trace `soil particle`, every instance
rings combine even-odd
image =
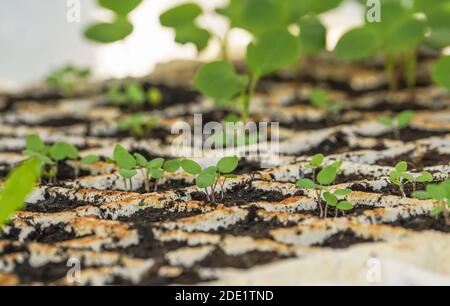
[[[422,231],[431,230],[438,231],[446,233],[450,233],[450,225],[446,224],[444,217],[442,215],[437,218],[434,218],[428,215],[423,215],[419,216],[416,216],[405,219],[399,219],[392,223],[388,223],[389,225],[401,227],[412,230],[417,231]]]
[[[375,242],[375,240],[361,237],[357,236],[352,230],[347,230],[333,235],[325,240],[321,243],[320,243],[313,246],[326,247],[336,249],[344,249],[356,244]]]
[[[52,244],[56,243],[80,238],[83,238],[78,236],[72,231],[68,231],[64,228],[68,225],[64,223],[60,223],[48,226],[43,228],[40,224],[35,225],[34,228],[35,230],[32,232],[25,238],[25,242],[36,242],[48,244]],[[17,241],[22,230],[14,230],[14,229],[7,234],[0,235],[0,239],[5,239]]]
[[[394,167],[397,163],[401,161],[405,161],[408,163],[409,169],[421,170],[426,167],[434,166],[439,165],[448,165],[450,162],[450,154],[442,154],[434,150],[429,150],[423,156],[413,157],[412,154],[406,153],[396,157],[392,158],[387,158],[376,161],[376,165],[383,166],[387,166]]]

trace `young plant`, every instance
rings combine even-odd
[[[409,126],[413,118],[414,114],[414,112],[410,111],[404,111],[402,112],[396,116],[392,117],[382,116],[378,118],[379,123],[380,123],[392,129],[394,135],[397,139],[401,139],[400,131],[405,128]]]
[[[323,90],[318,89],[313,91],[310,95],[310,103],[314,106],[325,111],[327,115],[326,114],[327,119],[328,119],[333,116],[338,114],[344,106],[343,102],[337,101],[332,100],[328,98],[327,93]]]
[[[142,0],[129,0],[125,1],[121,0],[98,0],[98,5],[103,8],[108,10],[112,13],[113,17],[112,21],[95,23],[91,25],[85,30],[84,35],[89,40],[99,43],[111,43],[122,40],[129,36],[133,32],[134,28],[133,24],[129,20],[129,14],[137,8],[141,4]]]
[[[86,83],[90,75],[90,69],[86,68],[78,67],[72,65],[68,65],[64,67],[53,71],[47,76],[46,81],[48,85],[54,88],[63,94],[68,96],[73,95],[77,87],[81,85]]]
[[[340,189],[332,191],[329,190],[329,186],[335,181],[340,169],[342,162],[336,162],[323,168],[313,179],[301,179],[296,182],[296,185],[300,188],[315,190],[316,192],[316,199],[320,212],[320,218],[326,218],[328,215],[328,206],[336,208],[336,217],[339,210],[344,213],[354,208],[353,204],[342,198],[348,195],[352,192],[350,189]],[[314,169],[318,168],[323,162],[323,156],[316,155],[314,163]],[[325,201],[325,207],[323,207],[322,201]]]
[[[196,47],[198,52],[200,52],[206,48],[211,37],[211,33],[205,29],[198,26],[197,21],[198,17],[203,14],[203,10],[197,3],[185,3],[172,8],[165,12],[160,17],[160,23],[165,27],[172,28],[175,32],[175,40],[177,43],[184,44],[193,43]]]
[[[245,76],[237,74],[232,64],[226,61],[217,61],[205,65],[198,71],[195,81],[196,88],[205,95],[217,101],[238,101],[241,105],[241,120],[246,123],[249,118],[250,104],[255,93],[258,82],[263,77],[275,71],[296,61],[299,55],[299,44],[298,39],[287,30],[281,29],[265,31],[254,39],[247,48],[246,61],[249,68],[249,75]]]
[[[4,223],[5,225],[14,213],[22,208],[29,194],[32,192],[33,188],[39,180],[41,167],[41,162],[34,158],[32,158],[24,162],[11,172],[3,186],[1,186],[0,195],[0,231]]]
[[[51,183],[56,183],[56,179],[58,172],[58,163],[67,160],[77,160],[79,157],[79,153],[77,148],[71,144],[64,142],[57,142],[51,146],[47,146],[41,139],[38,135],[33,134],[26,137],[26,148],[23,153],[27,156],[33,157],[40,161],[43,175],[49,178]],[[75,170],[76,174],[79,171]]]
[[[196,176],[195,182],[196,186],[200,189],[204,189],[208,200],[212,203],[216,202],[216,194],[217,187],[221,181],[220,189],[221,191],[221,199],[225,198],[224,197],[224,186],[227,179],[231,179],[237,176],[231,173],[237,168],[239,162],[239,158],[235,156],[225,157],[219,160],[219,161],[216,165],[208,167],[202,170],[201,166],[194,161],[185,159],[181,161],[181,168],[188,173]]]
[[[158,182],[165,174],[165,172],[170,173],[174,173],[179,170],[181,166],[181,162],[177,159],[165,161],[165,159],[161,158],[155,158],[149,161],[142,155],[138,153],[135,153],[134,156],[136,159],[137,164],[142,172],[144,179],[144,184],[146,192],[150,192],[150,180],[154,179],[154,192],[156,192],[158,187]]]
[[[137,170],[135,169],[137,165],[136,159],[124,148],[121,145],[117,144],[114,149],[113,155],[113,159],[115,163],[119,169],[119,173],[123,180],[125,190],[127,187],[127,180],[129,183],[129,190],[133,191],[132,178],[137,175]]]
[[[439,184],[428,184],[425,191],[417,191],[413,193],[413,197],[414,196],[420,199],[432,199],[438,201],[438,205],[431,210],[430,215],[434,218],[436,218],[443,214],[447,226],[450,226],[450,179]]]
[[[401,193],[403,197],[406,197],[404,186],[408,183],[411,183],[413,192],[415,192],[417,183],[429,183],[433,181],[433,177],[430,173],[426,171],[422,171],[419,175],[414,175],[408,172],[407,173],[408,166],[406,162],[402,161],[397,163],[393,171],[390,172],[389,177],[389,181],[394,184],[398,186]]]
[[[117,126],[119,130],[123,130],[128,131],[134,136],[138,138],[142,138],[151,135],[152,131],[156,128],[158,123],[158,119],[154,117],[150,117],[141,113],[137,113],[139,114],[135,114],[128,118],[119,122]]]
[[[450,8],[445,0],[431,5],[426,1],[421,0],[409,1],[401,1],[381,0],[382,11],[382,22],[367,23],[344,34],[338,43],[335,50],[338,55],[344,59],[355,61],[367,59],[378,53],[383,54],[385,59],[385,68],[390,90],[398,90],[400,77],[403,74],[407,84],[411,90],[415,87],[418,55],[420,45],[425,44],[437,50],[441,50],[450,44],[450,23]]]
[[[158,106],[162,102],[163,96],[160,90],[156,87],[152,87],[147,91],[145,91],[141,84],[137,82],[128,82],[123,88],[119,83],[113,82],[108,86],[107,95],[112,104],[119,106],[127,105],[131,107],[142,106],[147,102],[154,107]]]
[[[312,170],[312,174],[313,182],[315,183],[316,176],[316,172],[319,167],[321,167],[324,161],[324,155],[322,154],[317,154],[313,156],[311,160],[306,166],[306,168],[308,168]]]

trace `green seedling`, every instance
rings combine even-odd
[[[315,182],[316,176],[316,172],[319,167],[321,167],[324,161],[324,155],[322,154],[317,154],[313,156],[311,160],[305,167],[311,169],[312,173],[312,177],[314,182]]]
[[[166,173],[174,173],[180,169],[181,165],[181,161],[177,159],[165,161],[165,159],[161,158],[155,158],[149,161],[142,155],[138,153],[135,153],[134,156],[136,158],[137,164],[141,171],[144,178],[144,186],[147,193],[150,192],[150,181],[154,179],[154,192],[156,192],[158,187],[158,182]]]
[[[441,50],[450,44],[450,23],[450,8],[445,0],[431,5],[427,2],[422,0],[408,1],[401,1],[381,0],[382,14],[381,22],[372,23],[368,22],[362,26],[351,30],[343,36],[337,45],[335,50],[338,55],[347,60],[360,60],[367,59],[379,53],[383,54],[385,59],[385,68],[389,83],[389,87],[393,91],[398,89],[398,83],[402,74],[408,86],[412,91],[416,81],[418,52],[421,45],[425,44],[437,50]]]
[[[142,0],[129,0],[125,1],[119,0],[98,0],[97,2],[99,6],[109,11],[113,17],[111,21],[95,23],[90,25],[85,29],[84,36],[88,39],[95,42],[107,44],[122,40],[129,36],[133,32],[134,28],[133,24],[129,20],[129,14],[131,13],[141,4]]]
[[[152,87],[147,91],[145,91],[141,84],[137,82],[129,82],[123,87],[119,84],[113,81],[108,87],[107,96],[111,103],[118,106],[129,105],[130,107],[141,106],[147,102],[154,107],[158,106],[163,100],[163,96],[160,90],[156,87]]]
[[[344,102],[336,101],[329,99],[326,92],[318,89],[319,90],[314,90],[310,95],[310,102],[313,106],[323,110],[325,111],[327,115],[327,119],[328,119],[332,116],[337,114],[341,111],[344,106]]]
[[[32,158],[24,162],[11,172],[3,186],[1,187],[0,196],[0,231],[14,213],[23,207],[28,196],[32,192],[33,188],[39,180],[41,167],[41,162],[34,158]]]
[[[47,77],[46,81],[48,85],[54,88],[63,94],[68,96],[73,95],[76,89],[87,82],[90,75],[90,70],[87,68],[77,67],[72,65],[68,65],[64,67],[51,72]]]
[[[450,226],[450,179],[439,184],[431,184],[427,185],[425,191],[417,191],[413,193],[413,197],[414,196],[420,199],[432,199],[438,201],[438,205],[431,210],[430,215],[434,218],[436,218],[443,214],[446,225]]]
[[[378,118],[378,122],[392,129],[394,135],[397,139],[401,139],[400,131],[405,128],[409,126],[413,118],[414,114],[414,112],[410,111],[404,111],[402,112],[396,116],[392,117],[382,116]]]
[[[51,183],[56,183],[56,179],[58,172],[58,163],[67,160],[78,160],[79,156],[79,153],[77,148],[71,144],[64,142],[58,142],[48,147],[37,134],[33,134],[26,137],[26,148],[23,153],[27,156],[35,158],[40,161],[42,169],[41,173],[50,180]],[[79,173],[79,170],[75,169],[75,174]]]
[[[135,114],[128,118],[119,122],[118,127],[119,130],[129,131],[132,135],[138,138],[142,138],[151,135],[152,131],[156,128],[158,123],[158,119],[154,117],[150,117],[144,114],[140,113]]]
[[[119,174],[123,179],[125,190],[127,187],[127,180],[129,183],[129,190],[132,191],[133,189],[132,178],[137,175],[137,169],[136,171],[137,162],[135,158],[124,148],[121,145],[117,144],[114,149],[113,155],[113,159],[115,163],[119,169]]]
[[[417,183],[429,183],[433,181],[433,177],[430,173],[426,171],[422,171],[419,175],[414,175],[408,172],[407,173],[408,166],[406,162],[402,161],[397,163],[393,171],[390,172],[389,177],[389,181],[394,184],[398,186],[401,193],[403,197],[406,197],[404,185],[411,182],[413,192],[417,191],[416,190]]]
[[[196,176],[195,183],[199,189],[204,189],[208,200],[212,203],[216,203],[216,191],[219,184],[220,184],[221,196],[222,200],[224,197],[224,186],[227,179],[231,179],[237,176],[231,173],[236,170],[239,162],[239,158],[235,156],[221,158],[216,165],[202,169],[200,165],[194,161],[185,159],[181,161],[181,166],[185,172]]]
[[[288,30],[278,30],[271,30],[263,33],[253,40],[247,49],[246,62],[249,68],[249,75],[245,76],[237,74],[232,64],[226,61],[219,61],[210,63],[205,65],[198,71],[195,81],[196,88],[205,95],[217,101],[239,101],[242,110],[241,115],[242,122],[247,122],[249,117],[250,105],[255,93],[258,82],[264,76],[292,63],[297,60],[299,53],[299,41]]]
[[[316,192],[316,199],[320,212],[320,218],[326,218],[328,215],[328,207],[334,207],[336,211],[336,217],[339,210],[344,214],[345,212],[354,208],[353,204],[342,198],[348,196],[352,191],[349,189],[340,189],[332,191],[328,187],[335,181],[340,169],[342,162],[340,161],[327,166],[323,167],[316,177],[313,176],[313,179],[301,179],[296,182],[296,185],[300,188],[315,190]],[[323,162],[323,156],[317,154],[313,159],[310,167],[315,167],[312,169],[317,169]],[[323,207],[322,200],[325,202],[325,207]]]
[[[450,90],[450,56],[443,56],[442,58],[437,61],[436,62],[433,67],[432,76],[435,83],[441,86]],[[449,35],[450,37],[450,32]]]

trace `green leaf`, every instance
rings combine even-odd
[[[339,189],[334,192],[334,194],[337,196],[346,196],[352,193],[352,190],[350,189]]]
[[[419,199],[429,199],[430,197],[428,193],[424,191],[417,191],[412,193],[412,196]]]
[[[319,186],[310,179],[301,179],[296,182],[297,187],[307,189],[320,189],[320,186]]]
[[[399,172],[405,172],[407,170],[408,166],[408,164],[404,161],[400,161],[402,162],[397,163],[395,166],[396,171]]]
[[[135,153],[133,154],[135,158],[138,165],[142,167],[147,167],[147,163],[148,163],[147,159],[141,154],[137,153]]]
[[[410,182],[414,181],[414,176],[411,174],[407,172],[403,172],[399,174],[401,175],[401,177],[405,180]]]
[[[144,104],[146,100],[145,93],[142,87],[142,85],[136,82],[132,82],[128,84],[127,83],[126,90],[127,97],[131,103],[138,104]],[[135,123],[137,123],[141,122],[143,118],[143,114],[138,114],[138,116],[133,118]]]
[[[248,77],[238,75],[235,71],[234,66],[230,63],[226,61],[217,61],[203,65],[198,72],[195,79],[195,86],[200,92],[207,96],[217,100],[228,100],[244,90],[248,84]]]
[[[430,212],[430,216],[434,218],[438,217],[438,216],[444,212],[444,207],[442,206],[437,206],[433,208]]]
[[[136,161],[134,157],[124,148],[121,145],[117,144],[114,149],[113,157],[119,168],[124,169],[130,170],[136,167]]]
[[[237,167],[239,162],[239,158],[236,156],[231,156],[229,157],[225,157],[220,160],[217,165],[217,167],[220,173],[227,174],[228,174],[234,171]]]
[[[444,56],[441,58],[436,62],[434,64],[432,73],[433,81],[440,86],[444,87],[450,90],[450,56]]]
[[[427,25],[430,27],[431,31],[430,35],[426,39],[426,43],[432,47],[439,50],[444,48],[450,45],[450,7],[449,5],[446,7],[443,6],[440,8],[433,9],[426,13],[427,17]]]
[[[63,142],[59,142],[55,144],[50,148],[50,156],[53,160],[57,161],[61,161],[66,159],[68,158],[73,160],[77,159],[79,155],[78,151],[76,147],[70,144]]]
[[[368,58],[376,54],[380,47],[381,43],[376,31],[369,27],[364,26],[352,30],[343,35],[343,36],[338,43],[335,49],[336,54],[342,58],[346,60],[356,61]]]
[[[41,153],[45,152],[47,148],[43,141],[41,139],[37,134],[31,134],[33,135],[28,135],[26,138],[26,148],[29,152],[30,151]]]
[[[412,111],[402,111],[397,117],[397,123],[400,128],[403,128],[409,125],[414,115],[414,112]]]
[[[133,31],[133,25],[129,21],[121,19],[111,23],[97,23],[92,25],[87,28],[84,34],[86,38],[93,41],[101,43],[112,43],[123,39],[130,35]]]
[[[401,52],[406,51],[420,44],[420,42],[424,40],[425,35],[426,25],[423,21],[417,19],[411,16],[411,17],[401,20],[393,25],[387,33],[386,32],[385,44],[387,51],[391,53],[397,54]]]
[[[422,183],[427,182],[431,182],[433,181],[433,177],[432,174],[426,171],[422,171],[420,175],[416,178],[416,182]]]
[[[204,189],[205,188],[212,186],[215,182],[217,178],[217,174],[209,172],[201,172],[196,179],[195,182],[198,188]]]
[[[337,205],[338,201],[337,197],[336,196],[329,192],[324,192],[323,195],[323,197],[327,204],[334,207],[335,206]]]
[[[307,2],[308,4],[309,12],[312,13],[316,14],[320,14],[335,8],[339,6],[342,2],[344,0],[325,0],[327,1],[319,0],[302,0]]]
[[[328,185],[334,182],[336,178],[337,174],[337,169],[333,166],[327,166],[321,170],[317,176],[317,181],[322,185]]]
[[[392,118],[386,116],[382,116],[378,118],[378,122],[386,126],[391,127],[393,126],[393,122]]]
[[[176,28],[188,24],[192,24],[195,19],[200,16],[203,12],[202,8],[198,5],[194,3],[186,3],[172,8],[165,12],[160,16],[160,21],[163,26],[167,27]]]
[[[181,166],[181,161],[177,159],[173,160],[166,161],[166,162],[164,166],[164,170],[170,173],[173,173],[179,170]]]
[[[400,179],[401,177],[400,173],[396,171],[391,171],[389,174],[389,179],[391,183],[398,185],[402,184],[401,183]]]
[[[319,153],[313,156],[311,161],[310,164],[312,167],[316,168],[321,166],[324,160],[324,155]]]
[[[218,171],[218,168],[215,166],[210,166],[206,168],[201,172],[204,173],[208,173],[216,175]]]
[[[116,13],[117,15],[125,17],[126,16],[131,12],[138,6],[141,4],[142,0],[98,0],[98,4],[103,7],[112,11]]]
[[[161,169],[163,167],[165,160],[164,158],[155,158],[153,159],[147,163],[146,167],[149,169]]]
[[[211,34],[207,30],[200,28],[194,24],[186,25],[182,27],[176,29],[176,35],[175,40],[177,43],[184,44],[193,43],[196,47],[198,52],[202,51],[207,47]]]
[[[181,161],[181,166],[184,171],[190,174],[195,175],[196,175],[202,172],[201,166],[197,163],[194,161],[186,159],[185,159]]]
[[[119,173],[123,178],[128,179],[129,179],[137,175],[137,171],[134,169],[121,169],[120,168]]]
[[[241,25],[247,30],[254,34],[258,34],[271,29],[284,27],[288,25],[290,15],[286,1],[274,0],[244,0],[244,4],[242,14]]]
[[[164,175],[164,171],[162,169],[158,168],[149,168],[150,172],[149,173],[152,178],[159,179],[163,177]]]
[[[430,198],[437,200],[441,200],[446,199],[447,195],[446,191],[442,186],[438,185],[427,185],[426,187],[426,191]]]
[[[84,157],[83,157],[80,162],[81,164],[90,165],[95,163],[99,161],[101,159],[97,156],[93,155],[88,155]]]
[[[163,100],[163,95],[160,89],[156,87],[152,87],[148,90],[147,95],[147,97],[149,101],[152,106],[156,106],[160,105]]]
[[[354,207],[355,206],[351,203],[347,201],[343,201],[339,202],[336,208],[341,211],[349,211],[353,209]]]
[[[329,102],[329,100],[327,94],[324,90],[318,89],[312,91],[309,98],[312,105],[319,108],[326,109]]]
[[[327,34],[325,26],[323,25],[317,17],[311,16],[306,16],[300,19],[299,24],[301,31],[299,38],[300,44],[300,52],[303,54],[314,54],[322,51],[326,49],[326,36]]]
[[[331,164],[330,166],[331,166],[335,168],[336,168],[337,173],[341,168],[343,164],[343,162],[341,159],[340,161],[336,161]]]
[[[15,212],[23,207],[28,196],[32,191],[40,176],[40,162],[35,159],[31,159],[24,162],[10,173],[0,193],[0,228],[6,223]]]
[[[258,80],[261,77],[271,73],[288,65],[296,61],[299,56],[299,44],[298,39],[287,30],[270,30],[255,38],[253,42],[248,46],[247,50],[246,61],[253,75],[254,79]]]

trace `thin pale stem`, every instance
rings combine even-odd
[[[256,87],[258,82],[258,78],[254,76],[252,76],[250,84],[247,93],[245,94],[245,98],[243,102],[242,118],[241,118],[244,123],[245,123],[249,120],[250,105],[256,90]]]

